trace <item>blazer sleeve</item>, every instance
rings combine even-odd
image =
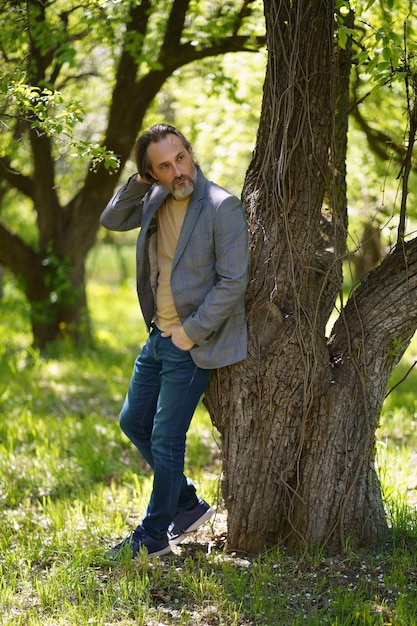
[[[114,195],[105,208],[100,217],[100,221],[101,225],[110,230],[119,231],[125,231],[134,229],[140,227],[142,222],[143,202],[145,196],[152,185],[136,182],[136,174],[130,177],[125,185],[122,186]]]

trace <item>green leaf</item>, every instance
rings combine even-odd
[[[392,56],[392,51],[390,47],[385,47],[382,52],[383,59],[384,58],[386,61],[390,61]]]
[[[348,37],[345,29],[341,27],[339,27],[338,33],[338,37],[339,45],[342,49],[346,49],[346,45]]]

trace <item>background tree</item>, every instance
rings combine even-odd
[[[158,3],[147,0],[141,2],[103,3],[88,0],[71,6],[60,0],[4,2],[0,11],[2,18],[1,51],[2,61],[7,70],[2,80],[3,95],[0,113],[3,127],[0,163],[0,184],[16,203],[29,203],[34,215],[30,228],[17,233],[3,220],[0,224],[0,261],[20,279],[31,307],[31,319],[35,344],[41,347],[64,331],[76,335],[89,333],[85,285],[85,260],[96,239],[99,215],[112,193],[131,150],[148,108],[166,80],[178,69],[195,61],[239,51],[255,51],[262,43],[262,37],[256,37],[258,3],[254,0],[203,5],[185,0]],[[74,128],[89,121],[75,95],[78,88],[85,85],[88,109],[98,111],[102,117],[99,128],[83,130],[89,141],[73,139]],[[82,163],[69,162],[68,155],[75,151]]]
[[[406,98],[403,80],[398,80],[402,71],[402,60],[407,49],[413,55],[416,36],[415,10],[411,3],[384,2],[370,2],[361,10],[361,3],[356,3],[356,17],[353,37],[356,54],[351,73],[351,87],[349,111],[348,175],[349,211],[349,234],[347,243],[353,262],[353,280],[362,276],[369,269],[376,266],[395,243],[397,222],[395,207],[399,203],[400,181],[398,176],[405,156],[406,146],[406,128],[405,119]],[[416,221],[416,170],[414,162],[408,186],[408,208],[409,220]]]
[[[379,267],[367,275],[344,303],[342,291],[342,265],[346,254],[347,222],[345,171],[350,50],[335,46],[334,3],[280,0],[265,0],[268,59],[263,105],[256,147],[243,192],[250,225],[251,266],[247,302],[250,333],[249,360],[213,376],[206,403],[223,439],[223,493],[228,513],[228,540],[230,548],[254,553],[281,540],[297,550],[302,545],[340,551],[347,546],[369,546],[386,538],[387,525],[375,463],[375,434],[389,376],[412,338],[417,324],[417,239],[405,238],[405,184],[396,244]],[[408,180],[415,135],[415,77],[403,56],[401,69],[410,80],[411,120],[403,172],[404,182]],[[338,316],[328,337],[326,327],[338,295],[341,299]],[[350,11],[342,21],[342,33],[349,33]]]

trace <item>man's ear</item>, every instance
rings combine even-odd
[[[148,169],[146,173],[152,178],[156,181],[158,181],[157,177],[156,177],[152,171],[152,170]]]

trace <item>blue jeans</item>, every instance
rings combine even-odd
[[[196,407],[208,383],[211,371],[197,367],[193,361],[189,352],[181,350],[174,345],[170,337],[163,338],[160,331],[153,325],[150,335],[141,352],[135,361],[133,373],[119,419],[120,427],[138,449],[143,457],[154,471],[153,488],[147,511],[142,523],[147,532],[157,538],[164,536],[177,511],[190,509],[198,502],[194,485],[184,474],[184,462],[187,431]]]

